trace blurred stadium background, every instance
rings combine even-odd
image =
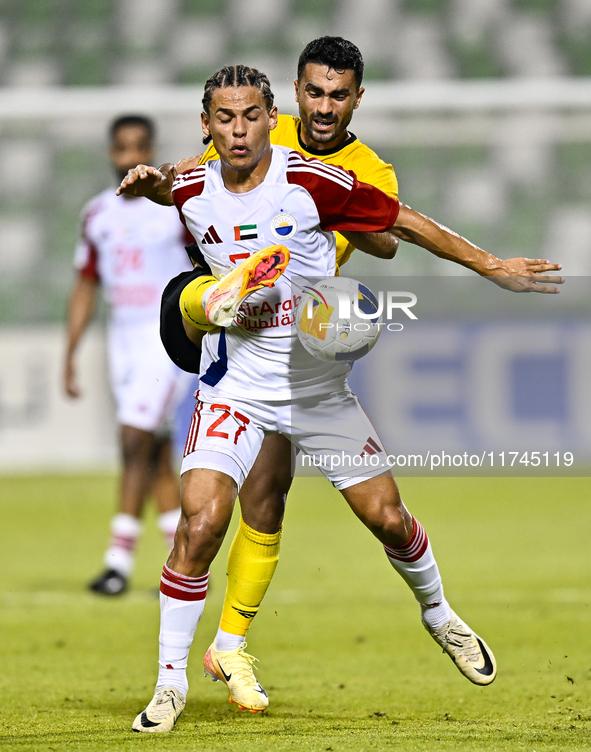
[[[591,274],[591,0],[334,0],[0,0],[0,157],[2,163],[0,242],[0,468],[100,466],[114,462],[113,421],[107,410],[100,326],[89,337],[84,353],[85,403],[70,405],[59,394],[63,323],[79,214],[84,202],[113,181],[105,156],[107,123],[117,114],[138,111],[154,115],[159,125],[159,160],[171,161],[200,151],[199,110],[204,78],[223,64],[243,61],[269,73],[281,111],[295,113],[292,90],[297,55],[309,40],[323,34],[340,34],[357,43],[366,59],[366,94],[351,129],[395,166],[403,201],[449,225],[498,256],[546,256],[562,263],[569,274]],[[358,256],[348,267],[348,274],[459,274],[462,270],[409,247],[401,250],[394,269]]]

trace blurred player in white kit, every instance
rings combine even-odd
[[[160,298],[166,283],[182,271],[192,268],[184,248],[193,239],[181,223],[175,208],[156,205],[145,198],[116,196],[113,188],[109,188],[90,201],[83,210],[81,234],[75,255],[76,276],[70,299],[63,388],[72,399],[80,397],[75,355],[82,336],[93,315],[99,285],[109,308],[108,345],[111,385],[115,397],[122,464],[118,510],[111,523],[111,540],[104,558],[104,571],[88,585],[93,591],[107,595],[118,595],[126,590],[134,562],[134,552],[142,527],[141,518],[146,499],[152,492],[159,512],[158,525],[171,549],[180,513],[178,475],[172,465],[171,429],[174,412],[193,379],[192,375],[179,370],[169,359],[160,341],[159,330]],[[153,160],[155,131],[153,121],[142,116],[128,115],[116,119],[110,126],[110,160],[120,180],[133,165]]]

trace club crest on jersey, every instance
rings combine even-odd
[[[291,238],[297,231],[297,223],[295,217],[290,214],[282,212],[275,217],[274,218],[271,223],[271,230],[273,235],[280,240],[285,240]]]

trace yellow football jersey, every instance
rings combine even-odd
[[[329,164],[337,165],[354,172],[360,181],[371,184],[394,198],[398,198],[398,185],[393,167],[379,158],[376,153],[350,133],[348,139],[336,148],[324,151],[317,150],[304,144],[300,137],[300,118],[279,114],[277,127],[271,133],[271,143],[296,150],[307,156],[313,156]],[[355,249],[338,231],[336,235],[337,245],[336,259],[339,267],[347,261]],[[199,163],[219,158],[211,141]]]

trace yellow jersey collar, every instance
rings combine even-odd
[[[321,157],[336,154],[352,143],[358,139],[354,134],[349,132],[348,138],[336,147],[326,150],[320,150],[304,144],[301,138],[301,120],[297,125],[297,137],[300,148],[305,152],[314,156]]]

